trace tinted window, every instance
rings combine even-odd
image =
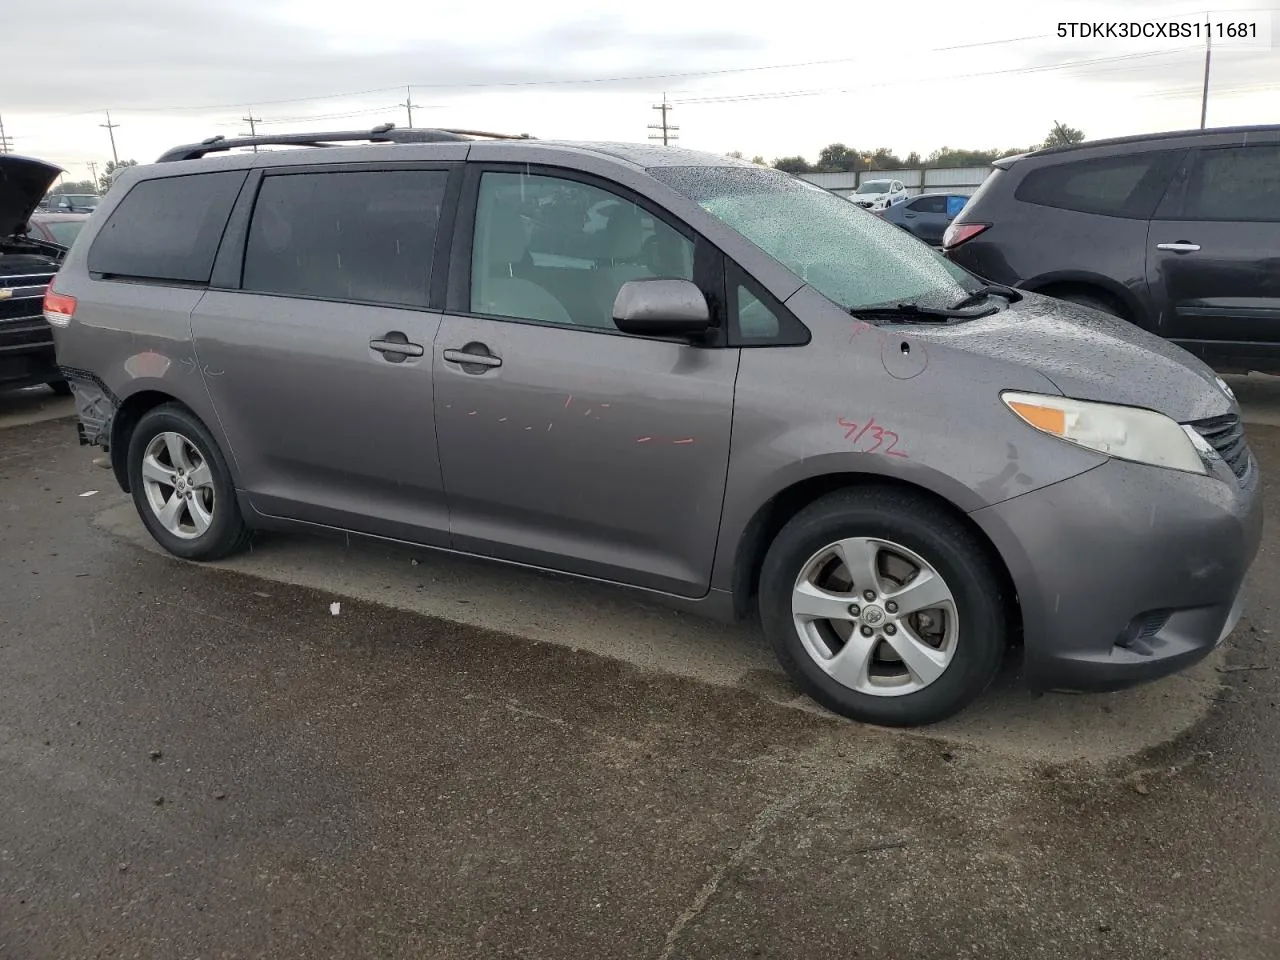
[[[209,282],[214,258],[231,208],[247,173],[241,170],[138,181],[112,212],[93,242],[86,262],[90,273],[201,284]]]
[[[254,292],[414,306],[426,306],[437,230],[448,174],[443,171],[366,171],[277,175],[264,178],[254,208],[247,241],[242,288]]]
[[[908,206],[912,211],[924,213],[945,213],[947,208],[946,198],[941,196],[924,196],[909,202]]]
[[[1280,222],[1280,144],[1206,150],[1201,153],[1188,181],[1183,215],[1185,219],[1203,220],[1254,221]]]
[[[490,172],[482,175],[479,191],[471,277],[471,311],[481,314],[616,330],[612,317],[616,295],[625,281],[658,277],[693,280],[694,244],[671,226],[630,201],[587,183],[548,176]]]
[[[1148,219],[1168,184],[1175,154],[1170,152],[1149,152],[1124,156],[1063,163],[1030,171],[1014,193],[1017,199],[1037,204],[1082,212],[1137,219]]]

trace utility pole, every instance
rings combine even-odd
[[[249,124],[250,132],[250,137],[256,137],[256,123],[263,119],[254,116],[251,108],[248,116],[240,118]],[[251,148],[254,153],[258,153],[258,148],[255,143]]]
[[[407,84],[406,89],[406,102],[397,105],[407,109],[408,128],[413,128],[412,110],[415,106],[421,108],[421,105],[412,104],[412,99],[411,88]]]
[[[119,163],[117,150],[114,138],[114,129],[121,125],[112,122],[110,116],[109,109],[106,113],[107,123],[98,125],[107,129],[109,134],[112,148],[114,164],[118,167]]]
[[[97,163],[93,161],[86,163],[90,170],[93,181],[95,193],[99,192],[101,188],[97,172]]]
[[[1209,91],[1211,53],[1211,37],[1209,15],[1206,13],[1206,44],[1201,115],[1200,128],[1204,130],[1206,126],[1208,91]]]
[[[661,123],[648,125],[648,129],[658,132],[648,134],[650,140],[661,140],[664,146],[669,145],[670,141],[676,140],[679,136],[674,132],[679,130],[679,126],[668,124],[668,113],[675,108],[668,102],[664,92],[662,104],[654,104],[652,108],[661,112]]]
[[[12,149],[12,138],[7,136],[5,133],[2,116],[0,116],[0,154],[10,153]]]

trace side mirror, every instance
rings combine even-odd
[[[705,298],[700,289],[691,280],[654,278],[628,281],[619,289],[613,308],[613,319],[619,331],[644,336],[687,336],[705,333],[711,325],[710,312]]]

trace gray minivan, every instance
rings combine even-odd
[[[730,619],[757,612],[783,667],[809,695],[840,714],[879,724],[926,724],[954,713],[989,685],[1009,645],[1021,646],[1026,680],[1035,689],[1108,689],[1159,677],[1205,657],[1235,626],[1261,530],[1259,478],[1230,389],[1182,349],[1099,312],[979,280],[898,228],[830,193],[773,169],[672,147],[560,142],[384,127],[371,132],[205,141],[125,172],[73,246],[45,301],[61,366],[76,392],[81,443],[103,446],[150,533],[172,554],[197,561],[227,555],[259,528],[345,531],[626,585],[687,610]],[[326,147],[231,154],[232,147],[278,143]]]

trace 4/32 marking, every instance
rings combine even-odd
[[[900,441],[900,437],[896,432],[885,429],[874,421],[874,417],[869,418],[864,424],[853,422],[842,417],[837,419],[838,425],[846,429],[845,440],[851,440],[855,445],[872,442],[871,446],[862,448],[860,452],[869,453],[881,452],[885,455],[908,458],[907,453],[896,449]]]

